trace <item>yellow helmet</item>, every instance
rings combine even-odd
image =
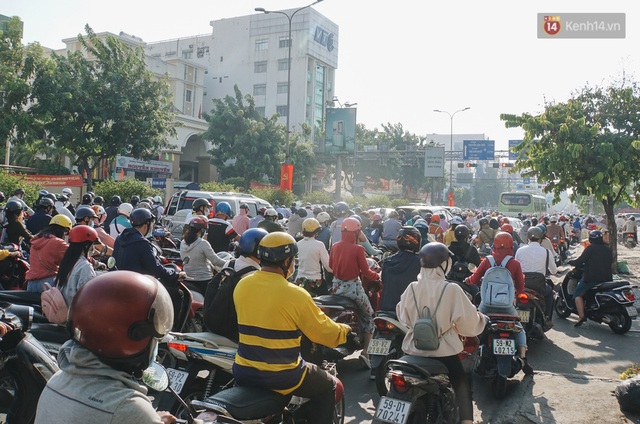
[[[49,225],[53,225],[54,224],[62,227],[68,229],[66,230],[71,230],[73,226],[72,221],[66,215],[62,214],[58,214],[51,218]]]
[[[277,231],[268,234],[262,238],[257,250],[257,256],[261,259],[269,262],[276,263],[280,262],[289,257],[295,257],[298,252],[298,247],[294,238],[289,234],[281,231]]]
[[[308,234],[312,234],[317,231],[321,228],[319,221],[315,218],[308,218],[304,220],[302,224],[302,228],[303,232]]]

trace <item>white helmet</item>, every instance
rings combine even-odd
[[[278,214],[275,209],[271,208],[269,208],[265,211],[264,215],[267,216],[278,216]]]
[[[73,195],[72,189],[67,187],[65,189],[64,187],[61,193],[66,196],[70,196]]]
[[[157,203],[162,203],[162,197],[160,196],[155,196],[153,199],[154,202]]]
[[[317,219],[321,224],[330,220],[330,215],[326,212],[321,212],[317,215]]]
[[[133,210],[133,206],[129,203],[122,203],[118,206],[117,213],[125,216],[128,218]]]
[[[558,216],[554,215],[552,215],[549,220],[551,222],[557,222],[558,220]]]

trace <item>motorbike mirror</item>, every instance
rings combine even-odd
[[[116,260],[113,256],[109,257],[107,261],[107,265],[108,269],[112,269],[115,268],[116,262]]]
[[[183,261],[183,265],[187,265],[190,261],[190,257],[188,256],[187,256],[183,259],[182,263]]]
[[[163,366],[156,362],[152,362],[148,368],[143,372],[142,380],[143,384],[156,391],[161,392],[165,391],[169,386],[169,376],[166,370]]]
[[[475,270],[476,266],[476,265],[472,263],[468,263],[468,267],[469,271],[473,272]]]

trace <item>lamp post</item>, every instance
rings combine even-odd
[[[306,6],[294,10],[290,15],[282,11],[271,11],[261,7],[253,9],[257,12],[261,12],[265,14],[274,13],[284,15],[288,20],[288,62],[287,85],[287,98],[286,135],[285,133],[286,142],[285,164],[289,163],[290,157],[290,95],[291,73],[291,55],[292,33],[292,20],[296,13],[323,1],[324,0],[317,0]]]
[[[447,111],[439,110],[435,109],[434,112],[443,113],[449,115],[450,119],[450,150],[451,154],[450,161],[450,171],[449,188],[450,198],[453,198],[452,194],[454,193],[453,184],[453,125],[453,121],[454,117],[457,113],[465,111],[470,109],[470,107],[466,107],[451,113]],[[450,206],[454,206],[452,203]]]

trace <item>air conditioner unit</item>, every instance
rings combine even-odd
[[[189,48],[193,48],[193,44],[189,44],[188,48],[189,46]]]

